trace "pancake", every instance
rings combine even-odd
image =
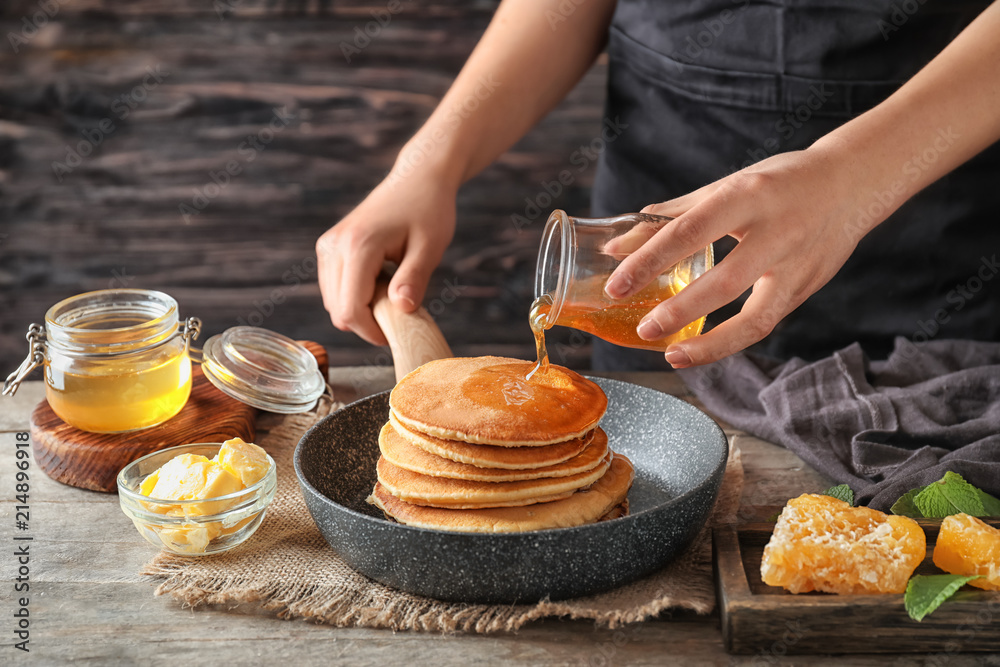
[[[387,492],[408,503],[458,509],[517,506],[548,502],[567,497],[581,488],[592,484],[603,476],[609,467],[613,455],[610,451],[599,465],[588,471],[564,477],[505,482],[484,482],[434,477],[413,472],[394,465],[381,456],[377,462],[377,478]]]
[[[615,506],[605,514],[597,519],[596,523],[608,521],[615,519],[624,517],[629,515],[629,503],[627,498]],[[393,523],[401,523],[393,517],[383,512],[384,519]],[[377,505],[372,494],[366,501],[370,504]],[[449,510],[452,511],[472,511],[470,510]],[[377,488],[384,490],[384,488],[377,485]],[[508,509],[516,509],[514,508],[505,508]]]
[[[607,513],[597,520],[601,522],[623,517],[629,515],[629,503],[626,497],[622,502],[614,507]]]
[[[615,454],[606,474],[588,488],[576,492],[564,499],[530,506],[461,510],[421,506],[405,502],[391,494],[381,483],[377,483],[368,501],[380,509],[388,516],[400,523],[428,529],[461,532],[492,533],[519,532],[572,527],[595,522],[617,509],[626,499],[634,477],[634,468],[627,458],[619,454]]]
[[[427,476],[486,482],[504,482],[569,476],[590,471],[599,465],[607,455],[607,436],[600,428],[595,429],[596,434],[591,443],[578,455],[568,460],[551,466],[523,470],[486,468],[452,461],[430,453],[412,444],[397,432],[389,422],[382,429],[379,436],[379,444],[382,456],[390,463],[400,468]],[[511,458],[519,452],[531,452],[537,448],[502,448]]]
[[[414,431],[402,424],[390,409],[389,421],[398,435],[406,439],[411,444],[431,454],[457,462],[481,467],[517,470],[533,469],[552,466],[575,457],[582,452],[593,439],[595,431],[590,431],[583,437],[554,444],[534,447],[501,447],[489,445],[480,445],[454,440],[445,440]]]
[[[525,378],[534,366],[533,362],[501,357],[446,358],[428,362],[402,378],[389,395],[390,408],[401,423],[413,430],[439,438],[508,447],[549,445],[581,437],[596,426],[608,407],[606,395],[595,383],[564,367],[551,365],[546,373],[536,373],[529,382]]]

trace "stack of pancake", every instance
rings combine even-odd
[[[608,449],[608,438],[598,424],[607,409],[607,398],[596,384],[574,372],[554,364],[526,379],[535,364],[503,357],[445,358],[427,363],[404,377],[391,392],[389,421],[378,436],[381,455],[377,463],[378,480],[368,500],[397,522],[426,528],[464,532],[513,532],[576,526],[627,514],[627,494],[635,474],[629,459]]]

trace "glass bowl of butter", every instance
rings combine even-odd
[[[127,465],[116,477],[121,509],[130,518],[142,536],[153,545],[179,555],[200,556],[224,552],[247,540],[258,528],[275,493],[277,482],[274,461],[264,450],[253,444],[235,438],[222,443],[197,443],[168,448],[145,456]]]

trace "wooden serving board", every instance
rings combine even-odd
[[[788,654],[877,653],[917,652],[946,656],[959,652],[1000,651],[1000,593],[965,587],[920,622],[913,621],[904,609],[903,595],[836,595],[821,593],[795,594],[764,584],[760,578],[760,565],[763,552],[775,525],[773,520],[717,527],[713,533],[715,577],[721,615],[723,637],[727,652],[739,654],[754,654],[767,658]],[[927,556],[915,574],[942,574],[930,559],[940,526],[940,520],[918,520],[927,537]],[[760,516],[772,516],[781,511],[780,507],[761,508]],[[991,525],[1000,527],[1000,518],[983,519]]]
[[[251,442],[254,438],[257,409],[228,396],[216,388],[204,375],[199,364],[194,364],[192,370],[192,391],[189,400],[178,414],[163,424],[138,431],[113,434],[92,433],[77,429],[65,423],[54,413],[46,400],[42,400],[31,414],[30,427],[34,458],[41,469],[52,479],[71,486],[103,492],[116,492],[116,475],[127,464],[145,455],[171,446],[202,442],[220,442],[237,436]],[[325,378],[328,371],[328,354],[321,345],[306,341],[299,341],[316,357]]]

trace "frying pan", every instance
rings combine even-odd
[[[327,542],[352,568],[382,583],[410,593],[444,600],[493,604],[524,603],[571,598],[608,590],[655,572],[680,554],[703,527],[720,488],[728,454],[728,442],[719,426],[702,411],[674,397],[652,389],[610,379],[592,378],[608,395],[608,412],[601,422],[612,449],[631,458],[637,475],[629,496],[629,516],[579,527],[520,533],[456,533],[418,528],[387,521],[379,510],[365,502],[376,481],[375,465],[379,456],[378,433],[388,418],[388,391],[364,398],[321,420],[301,438],[294,455],[295,470],[310,513]],[[443,337],[425,310],[406,315],[389,304],[383,285],[373,310],[391,345],[397,379],[423,362],[452,355]]]

